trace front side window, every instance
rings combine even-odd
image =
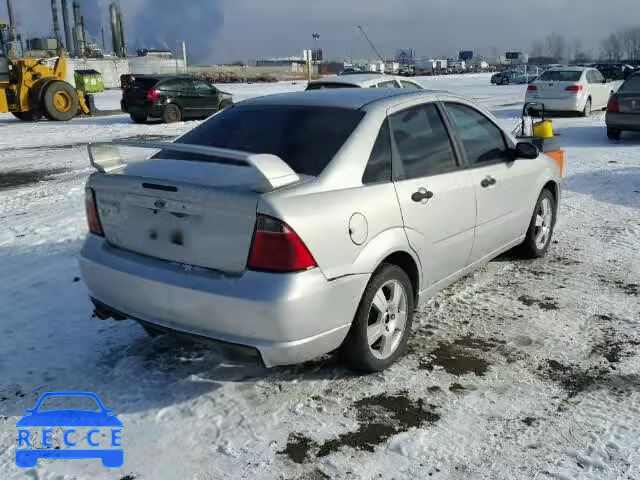
[[[363,184],[367,184],[387,182],[391,181],[392,169],[391,141],[389,123],[386,119],[379,132],[362,179]]]
[[[203,81],[199,80],[195,80],[194,83],[196,92],[200,94],[211,95],[217,93],[215,87],[214,87],[207,83]]]
[[[502,131],[482,114],[473,108],[466,105],[455,103],[447,103],[446,108],[456,133],[464,148],[470,167],[507,161],[510,159]]]
[[[428,104],[411,108],[395,114],[390,117],[390,125],[393,136],[394,148],[394,155],[398,156],[396,164],[398,171],[395,177],[399,179],[411,179],[447,173],[457,168],[454,153],[449,135],[435,104]]]

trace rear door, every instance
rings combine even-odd
[[[204,117],[210,116],[218,111],[220,100],[220,95],[218,90],[212,85],[202,80],[194,79],[193,81],[198,101],[194,109],[194,115],[197,114]]]
[[[194,109],[198,103],[198,99],[191,79],[187,78],[176,78],[161,82],[157,87],[160,91],[166,102],[177,104],[181,109],[184,117],[194,117]]]
[[[471,105],[455,102],[446,102],[445,107],[457,140],[465,155],[474,187],[477,207],[475,234],[471,263],[487,256],[525,234],[527,224],[532,212],[526,211],[532,207],[528,203],[532,195],[531,191],[534,187],[532,180],[536,168],[535,161],[513,161],[504,133],[493,121]]]
[[[467,266],[473,242],[473,232],[475,221],[475,194],[469,173],[460,166],[454,148],[438,107],[434,102],[406,107],[400,106],[388,111],[392,140],[393,176],[407,236],[410,244],[421,260],[425,282],[427,288],[457,272]]]
[[[606,83],[602,74],[597,69],[592,69],[587,72],[587,78],[592,95],[594,109],[598,109],[605,108],[608,102],[610,96],[611,86]]]

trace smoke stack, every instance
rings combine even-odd
[[[115,3],[112,3],[109,8],[110,16],[110,22],[112,34],[113,48],[116,56],[124,58],[127,52],[125,39],[124,35],[123,16],[119,6]]]
[[[74,26],[75,38],[75,51],[78,56],[83,56],[85,51],[85,44],[83,23],[82,16],[80,10],[80,4],[74,1],[72,5],[73,13]]]
[[[124,22],[123,15],[121,9],[119,5],[117,5],[117,12],[118,22],[120,34],[120,41],[122,48],[122,57],[126,59],[127,53],[127,45],[125,37]]]
[[[17,40],[17,33],[15,23],[15,17],[14,19],[12,0],[7,0],[7,8],[8,12],[9,22],[10,41],[12,42],[16,42]]]
[[[62,44],[58,12],[57,0],[51,0],[51,6],[53,22],[54,35],[58,44],[58,50],[62,49]]]
[[[61,0],[62,14],[63,18],[63,22],[65,34],[65,42],[69,55],[74,55],[75,51],[72,32],[72,28],[69,22],[70,21],[69,14],[68,4],[67,0]]]

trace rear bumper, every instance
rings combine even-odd
[[[153,117],[162,117],[163,107],[161,106],[151,104],[147,105],[131,105],[123,100],[121,102],[121,111],[125,113],[142,116]]]
[[[546,111],[569,112],[578,112],[583,111],[587,100],[581,95],[574,95],[570,97],[557,99],[545,98],[535,95],[527,93],[525,98],[525,102],[529,102],[540,103],[544,105]]]
[[[607,127],[616,129],[621,130],[636,131],[640,131],[640,113],[613,113],[607,112],[605,119]]]
[[[205,269],[189,268],[129,252],[110,246],[102,238],[90,235],[82,249],[80,263],[82,274],[92,296],[99,302],[129,317],[167,329],[255,349],[259,352],[266,366],[300,363],[329,352],[340,346],[346,336],[363,292],[369,279],[369,275],[354,275],[328,282],[319,269],[293,274],[274,274],[248,271],[238,277],[230,277]]]

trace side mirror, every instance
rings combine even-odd
[[[514,150],[514,158],[534,159],[539,157],[539,151],[538,147],[531,143],[525,142],[518,142]]]

